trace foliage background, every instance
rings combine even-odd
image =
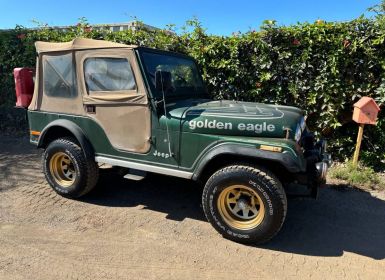
[[[167,30],[148,30],[141,28],[135,31],[130,30],[117,32],[106,30],[93,30],[84,18],[79,19],[79,23],[66,32],[52,29],[44,24],[32,31],[19,26],[12,30],[0,32],[0,106],[8,108],[13,106],[15,101],[12,68],[23,66],[34,66],[36,56],[34,46],[35,40],[63,42],[79,37],[109,40],[129,44],[134,44],[185,53],[195,58],[201,68],[210,93],[216,99],[228,99],[286,104],[303,108],[308,116],[307,122],[309,127],[319,135],[328,139],[335,159],[344,160],[352,156],[358,126],[351,121],[353,104],[362,96],[371,96],[383,107],[385,100],[385,19],[384,8],[380,5],[372,9],[377,15],[371,18],[362,17],[348,22],[326,22],[319,20],[314,23],[300,23],[290,26],[277,26],[274,21],[265,21],[258,32],[253,30],[244,33],[236,32],[226,37],[208,34],[197,19],[188,20],[177,34],[174,26],[170,25]],[[381,110],[377,127],[366,125],[361,159],[367,164],[379,170],[385,170],[385,111]]]

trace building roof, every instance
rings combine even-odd
[[[77,38],[69,42],[59,43],[44,42],[40,41],[35,42],[36,49],[38,53],[47,52],[65,51],[72,50],[89,49],[112,48],[134,48],[138,46],[134,45],[129,45],[123,44],[107,41],[81,38]]]
[[[359,101],[354,104],[354,107],[357,107],[361,109],[362,108],[367,105],[367,104],[372,103],[374,104],[378,111],[380,111],[380,108],[374,100],[375,99],[365,96],[363,97],[359,100]]]

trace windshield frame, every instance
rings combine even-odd
[[[199,81],[202,83],[202,93],[181,94],[177,94],[167,93],[166,98],[166,102],[169,100],[179,99],[200,98],[208,98],[208,94],[205,82],[203,80],[201,71],[198,65],[194,59],[190,56],[174,52],[148,48],[144,47],[139,47],[135,49],[137,54],[143,78],[150,94],[151,94],[152,99],[159,100],[163,98],[161,94],[156,90],[154,84],[149,81],[149,75],[146,70],[146,68],[143,57],[143,53],[149,53],[170,56],[186,59],[190,61],[195,65],[197,72]]]

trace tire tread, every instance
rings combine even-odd
[[[85,174],[86,178],[85,179],[85,184],[82,191],[75,195],[69,195],[76,198],[83,196],[91,191],[97,183],[99,175],[99,169],[96,162],[92,160],[91,155],[87,154],[87,151],[82,149],[77,143],[75,139],[71,137],[62,137],[64,138],[59,138],[49,143],[53,145],[57,144],[64,147],[68,147],[74,154],[74,156],[77,160],[79,165],[83,169],[88,170]],[[46,168],[44,168],[44,172],[45,176],[48,176]],[[43,162],[45,158],[45,153],[43,153]]]
[[[247,172],[253,174],[261,180],[267,182],[270,187],[270,190],[275,197],[278,198],[283,206],[283,214],[280,221],[280,225],[272,235],[260,239],[256,242],[252,240],[246,242],[252,242],[256,244],[260,244],[265,243],[274,237],[280,230],[285,220],[287,212],[287,198],[284,189],[282,185],[276,176],[271,172],[260,167],[255,166],[247,164],[240,163],[227,166],[215,172],[209,179],[205,185],[202,196],[202,203],[204,210],[205,215],[207,219],[211,222],[211,218],[209,214],[208,215],[209,211],[206,207],[205,198],[207,197],[210,187],[211,183],[218,177],[224,176],[227,173],[235,172],[240,171]]]

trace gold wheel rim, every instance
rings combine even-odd
[[[72,161],[68,155],[62,152],[56,152],[51,158],[49,164],[50,172],[53,178],[56,182],[58,184],[63,187],[70,187],[74,182],[76,178],[76,173],[73,162]]]
[[[217,203],[218,210],[223,220],[230,226],[239,230],[249,230],[258,227],[265,217],[265,206],[260,196],[254,190],[247,186],[241,185],[233,185],[224,189],[220,194]]]

